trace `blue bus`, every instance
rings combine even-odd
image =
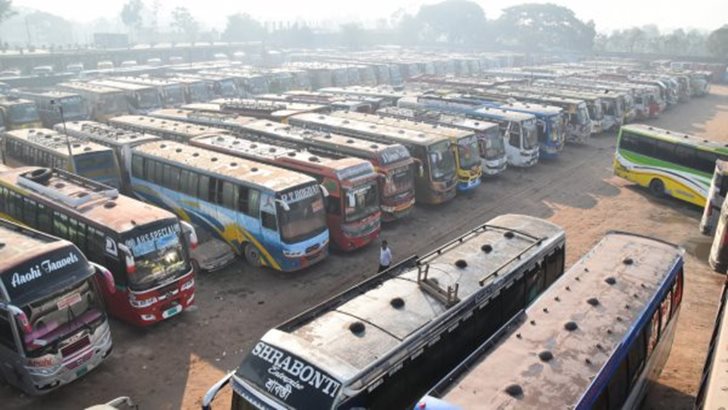
[[[417,97],[406,97],[399,100],[397,105],[401,108],[423,109],[454,114],[470,118],[497,123],[504,138],[508,164],[517,167],[530,167],[538,163],[539,153],[538,135],[536,117],[532,114],[486,106],[479,102],[464,98],[453,96],[424,95]]]
[[[228,243],[236,253],[243,255],[247,262],[255,267],[267,267],[283,271],[296,271],[323,260],[328,254],[329,232],[327,228],[324,201],[325,190],[313,178],[303,174],[171,141],[156,141],[132,147],[131,162],[131,187],[134,194],[144,200],[173,211],[181,218],[204,228]]]
[[[563,149],[565,142],[564,132],[565,124],[563,110],[559,107],[535,103],[513,102],[505,103],[468,95],[460,95],[459,98],[461,98],[475,101],[488,107],[503,109],[509,111],[532,114],[536,117],[537,121],[538,140],[540,147],[540,157],[552,159],[557,157]]]
[[[483,344],[454,370],[445,376],[415,408],[436,410],[453,409],[502,409],[507,408],[530,409],[631,409],[639,407],[648,387],[657,380],[669,355],[678,321],[683,291],[684,250],[678,246],[648,237],[620,232],[609,232],[595,247],[565,273],[532,304],[499,333]]]

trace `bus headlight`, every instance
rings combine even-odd
[[[188,290],[194,286],[195,282],[195,280],[194,279],[190,279],[181,286],[181,291],[185,291]]]
[[[130,304],[134,307],[137,308],[145,308],[150,306],[156,303],[157,301],[157,297],[153,297],[144,299],[138,299],[132,294],[130,294],[129,299]]]
[[[297,251],[285,250],[285,248],[282,252],[285,257],[292,258],[302,257],[305,255],[305,251]]]

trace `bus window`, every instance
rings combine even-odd
[[[272,231],[277,232],[277,226],[276,219],[275,215],[272,214],[268,212],[262,211],[261,214],[262,225],[263,227]]]
[[[657,343],[659,336],[659,327],[660,323],[659,312],[658,308],[654,313],[649,326],[646,330],[647,334],[646,340],[648,341],[647,346],[647,357],[649,358]]]
[[[503,302],[503,316],[509,318],[514,317],[518,311],[524,307],[525,303],[525,294],[524,277],[521,277],[512,284],[511,287],[503,291],[501,295]]]
[[[672,305],[672,309],[671,316],[674,312],[681,303],[682,294],[683,288],[682,290],[683,282],[683,273],[682,268],[677,277],[675,283],[673,286],[672,293],[673,300]]]
[[[222,181],[222,204],[227,208],[232,210],[236,210],[236,203],[238,202],[238,198],[236,196],[238,192],[235,187],[231,182]]]
[[[540,265],[535,267],[526,273],[526,294],[527,296],[526,303],[529,304],[539,296],[544,288],[545,270],[544,265]]]
[[[608,387],[609,409],[612,410],[621,409],[623,404],[626,399],[628,383],[628,377],[627,360],[623,360],[616,371],[611,380]]]
[[[630,349],[628,358],[630,386],[634,386],[640,376],[645,360],[645,336],[644,332],[640,332]]]
[[[661,329],[665,329],[669,320],[670,316],[671,308],[671,303],[672,299],[671,292],[668,292],[665,298],[661,304]]]

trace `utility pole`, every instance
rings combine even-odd
[[[56,100],[51,100],[51,106],[56,106],[57,105],[60,115],[66,142],[69,158],[69,163],[71,167],[71,172],[75,173],[76,169],[74,160],[69,136],[67,132],[66,124],[64,116],[63,109],[62,105],[56,104]]]

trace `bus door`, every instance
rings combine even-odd
[[[257,233],[261,239],[262,245],[266,248],[273,244],[281,244],[280,228],[278,223],[279,219],[277,216],[277,202],[274,194],[264,193],[259,195],[259,219],[260,223],[257,227],[258,229]],[[250,263],[249,256],[246,250],[246,259]],[[258,192],[254,190],[251,190],[251,192]]]

